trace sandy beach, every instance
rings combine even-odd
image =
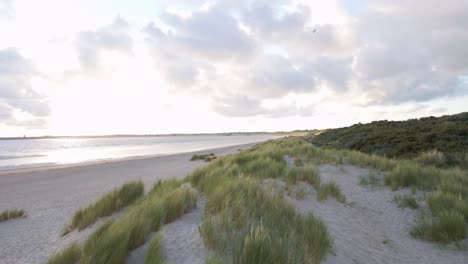
[[[80,207],[86,206],[100,198],[101,196],[126,182],[133,180],[140,180],[144,182],[147,189],[160,179],[174,178],[181,178],[185,176],[197,167],[207,164],[201,161],[189,162],[190,157],[195,153],[201,153],[212,152],[219,156],[235,152],[239,149],[245,149],[255,144],[254,143],[195,152],[157,157],[126,160],[111,162],[59,168],[50,168],[0,174],[0,209],[17,208],[26,210],[27,218],[13,220],[0,223],[0,235],[2,242],[0,246],[0,263],[4,264],[23,263],[44,263],[55,252],[63,248],[71,242],[84,238],[92,232],[93,228],[86,229],[81,232],[75,232],[61,239],[60,234],[62,229],[70,220],[74,212]]]

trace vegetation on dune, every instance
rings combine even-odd
[[[0,215],[0,222],[5,221],[16,218],[22,218],[26,217],[26,214],[24,210],[21,210],[13,209],[11,210],[4,210]]]
[[[369,186],[372,188],[374,188],[383,184],[382,179],[378,177],[377,173],[373,171],[369,171],[369,173],[370,174],[361,176],[359,180],[359,184],[365,186]]]
[[[438,117],[429,117],[404,121],[377,121],[366,124],[358,124],[348,127],[328,130],[316,136],[310,136],[309,140],[317,146],[336,149],[345,149],[356,150],[370,154],[376,154],[389,157],[408,158],[414,158],[424,152],[430,152],[436,149],[439,153],[443,153],[445,157],[442,163],[431,164],[434,165],[443,166],[466,165],[468,161],[468,112],[455,115]]]
[[[207,194],[207,202],[205,216],[202,222],[200,229],[206,245],[212,248],[219,254],[225,256],[226,263],[319,263],[325,256],[331,245],[331,240],[324,223],[311,215],[305,217],[298,214],[292,206],[288,204],[282,196],[268,193],[257,179],[241,176],[234,179],[225,178]]]
[[[118,211],[124,207],[131,204],[144,194],[144,184],[141,182],[128,182],[121,187],[110,192],[104,196],[94,204],[87,207],[78,209],[74,215],[71,222],[64,230],[62,234],[64,235],[75,229],[81,230],[95,223],[99,218],[111,215],[113,213]]]
[[[302,138],[288,138],[280,140],[267,142],[262,148],[279,151],[279,153],[300,157],[305,162],[312,160],[325,163],[348,164],[372,168],[384,172],[384,183],[394,190],[405,187],[423,190],[430,193],[425,199],[429,209],[420,217],[410,234],[423,239],[443,242],[445,243],[460,240],[466,238],[466,226],[468,222],[468,171],[463,168],[456,167],[446,168],[436,164],[432,164],[427,160],[442,160],[440,153],[434,152],[427,154],[425,158],[407,159],[394,159],[372,154],[368,154],[353,150],[340,150],[315,147]],[[379,180],[376,175],[370,175],[360,180],[361,183],[370,184]],[[414,201],[404,198],[401,202],[410,207],[415,207]]]
[[[164,234],[163,230],[161,230],[156,233],[149,247],[147,255],[145,258],[145,264],[164,264],[165,262],[165,254],[162,249],[161,246],[161,242]]]
[[[396,202],[400,208],[406,208],[417,209],[419,206],[417,201],[415,197],[409,194],[405,195],[395,195],[394,198],[394,202]]]
[[[199,191],[205,194],[207,202],[200,229],[205,245],[213,250],[214,255],[209,259],[209,263],[237,263],[241,264],[258,263],[320,263],[331,248],[332,242],[325,224],[311,214],[306,216],[299,214],[286,200],[282,192],[270,192],[263,182],[267,179],[274,179],[286,182],[287,186],[295,185],[299,181],[307,182],[316,188],[319,200],[333,197],[345,203],[345,198],[336,183],[321,183],[317,163],[350,164],[384,171],[384,178],[369,174],[365,180],[367,184],[386,184],[394,190],[406,187],[423,190],[427,193],[424,213],[415,225],[410,234],[423,239],[445,242],[458,241],[465,238],[468,219],[468,172],[460,168],[439,168],[431,164],[428,160],[443,160],[439,153],[430,153],[418,159],[393,159],[373,154],[367,154],[353,150],[335,150],[316,147],[303,138],[290,137],[269,141],[234,154],[219,158],[201,168],[195,170],[183,180],[170,180],[160,181],[141,199],[133,198],[134,202],[119,220],[109,220],[99,227],[85,242],[82,247],[67,250],[54,256],[55,263],[76,263],[78,258],[80,264],[108,263],[123,263],[128,253],[143,244],[151,232],[159,232],[153,239],[146,263],[164,263],[164,255],[160,248],[161,230],[163,225],[173,221],[196,206]],[[401,206],[416,207],[418,202],[412,197],[402,196],[394,199]],[[101,208],[97,204],[111,204],[106,197],[88,208]],[[294,166],[288,168],[285,156],[294,158]],[[71,262],[65,262],[70,256],[74,256]],[[81,214],[91,209],[81,209]]]
[[[333,182],[329,183],[321,184],[318,190],[318,200],[325,200],[329,197],[333,197],[340,202],[346,202],[346,197],[342,194],[341,190],[337,184]]]
[[[190,161],[200,160],[204,160],[205,162],[209,162],[217,158],[215,154],[213,153],[209,153],[211,154],[196,154],[191,157]]]
[[[105,232],[95,240],[85,242],[91,244],[87,247],[85,243],[85,249],[83,253],[83,263],[123,263],[127,254],[132,250],[143,244],[146,240],[148,234],[159,230],[163,224],[168,223],[195,207],[197,198],[196,193],[189,187],[182,186],[172,189],[163,184],[160,188],[147,196],[138,204],[129,209],[123,218],[111,224]]]
[[[58,253],[49,259],[48,264],[71,264],[78,263],[81,258],[81,250],[80,246],[76,243],[72,244],[62,251]]]
[[[308,164],[308,165],[301,167],[292,167],[287,173],[285,177],[288,184],[290,184],[294,185],[299,180],[306,182],[316,187],[320,185],[320,178],[318,174],[318,170],[316,166],[312,164]]]
[[[188,186],[182,184],[182,182],[177,180],[170,180],[160,182],[145,196],[130,207],[122,218],[118,220],[110,220],[106,222],[95,231],[85,242],[82,248],[80,248],[80,264],[92,264],[96,263],[109,264],[115,264],[124,263],[126,257],[129,252],[145,243],[147,237],[150,233],[159,231],[163,225],[172,221],[195,207],[198,195],[195,190]],[[60,252],[57,256],[63,256]],[[62,263],[69,263],[64,261]]]
[[[205,193],[207,197],[207,201],[204,218],[200,227],[201,232],[206,245],[215,251],[216,257],[210,260],[213,263],[318,263],[323,259],[330,248],[332,242],[325,225],[321,220],[316,219],[313,215],[305,216],[298,214],[292,206],[287,203],[282,194],[268,192],[262,183],[263,179],[279,178],[293,185],[298,180],[306,181],[316,185],[320,184],[316,167],[310,164],[300,167],[294,167],[289,170],[283,156],[292,154],[295,146],[294,139],[284,139],[260,144],[248,150],[219,159],[206,167],[195,170],[189,177],[193,185]]]
[[[417,223],[411,231],[411,235],[424,239],[428,240],[437,241],[448,243],[453,241],[457,241],[461,240],[465,238],[466,230],[466,222],[461,214],[455,211],[449,211],[442,211],[435,217],[430,213],[426,212],[419,218]]]

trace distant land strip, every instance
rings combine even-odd
[[[279,135],[277,136],[285,135],[289,135],[291,132],[284,132],[236,132],[214,133],[197,133],[189,134],[191,133],[185,134],[181,133],[167,134],[126,134],[104,135],[97,135],[75,136],[42,136],[30,137],[26,136],[20,137],[0,137],[0,140],[21,140],[44,139],[73,139],[78,138],[76,139],[109,138],[146,137],[161,137],[184,136],[224,136],[247,135]]]

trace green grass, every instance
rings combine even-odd
[[[320,184],[316,166],[309,164],[299,167],[294,167],[288,170],[286,162],[283,158],[286,154],[292,156],[301,154],[303,150],[300,145],[303,141],[292,138],[268,141],[236,154],[227,156],[219,159],[205,167],[195,170],[188,178],[194,186],[206,194],[207,200],[204,217],[200,226],[200,230],[206,246],[214,251],[215,257],[211,259],[211,263],[318,263],[324,258],[331,246],[332,242],[324,223],[312,215],[304,216],[297,213],[293,207],[286,202],[283,195],[267,191],[261,180],[278,178],[293,183],[299,180],[315,184]]]
[[[84,250],[83,263],[123,263],[127,254],[132,250],[142,245],[146,241],[148,233],[158,231],[164,223],[168,223],[178,217],[195,207],[197,198],[196,194],[191,188],[183,186],[176,187],[172,184],[165,185],[163,181],[160,187],[146,196],[143,200],[131,207],[125,215],[119,220],[113,223],[96,239],[90,242],[92,246],[86,247],[90,250]]]
[[[435,149],[433,150],[424,152],[414,159],[417,162],[422,165],[428,166],[445,167],[447,166],[447,160],[444,154],[441,152]]]
[[[148,252],[145,258],[145,264],[164,264],[165,262],[165,254],[162,249],[161,246],[161,242],[164,235],[164,234],[163,230],[161,230],[156,233],[149,247]]]
[[[124,207],[133,203],[144,194],[144,186],[142,182],[130,182],[123,185],[123,186],[108,193],[95,203],[85,208],[81,208],[75,212],[71,222],[63,231],[62,236],[75,229],[81,230],[95,223],[99,218],[111,215],[113,213],[118,211]]]
[[[24,210],[21,210],[13,209],[11,210],[4,210],[0,215],[0,222],[5,221],[16,218],[22,218],[26,217],[26,214]]]
[[[318,174],[318,170],[316,166],[312,164],[309,164],[302,167],[294,167],[290,168],[284,178],[285,178],[287,184],[290,185],[295,185],[298,180],[307,182],[308,183],[314,186],[316,186],[320,185],[320,178]]]
[[[360,185],[365,186],[369,186],[372,188],[376,188],[374,187],[382,185],[381,179],[377,176],[376,172],[370,170],[367,176],[361,176],[359,180]]]
[[[80,246],[76,243],[72,244],[62,251],[58,253],[48,260],[47,264],[74,264],[79,262],[81,258],[82,254],[82,252]]]
[[[200,228],[205,244],[230,262],[241,263],[319,263],[327,253],[331,245],[331,239],[323,222],[311,215],[304,217],[298,214],[293,207],[286,202],[283,197],[271,194],[266,191],[258,180],[250,177],[239,177],[235,179],[224,179],[217,187],[207,194],[207,202],[205,215]]]
[[[211,154],[196,154],[191,157],[190,161],[201,160],[205,160],[203,161],[207,162],[211,161],[217,158],[214,153],[209,153]]]
[[[274,264],[319,263],[325,258],[332,245],[332,241],[324,223],[312,215],[302,216],[287,202],[282,193],[272,192],[265,188],[262,180],[269,179],[283,180],[291,184],[301,181],[307,182],[317,188],[319,199],[333,197],[342,202],[346,200],[337,185],[333,183],[321,184],[316,163],[350,164],[373,168],[379,171],[385,171],[385,183],[394,189],[407,187],[415,189],[421,189],[433,194],[426,197],[428,209],[411,231],[412,235],[424,239],[446,242],[457,241],[464,238],[466,233],[466,207],[468,196],[468,177],[465,170],[457,169],[443,169],[432,166],[424,166],[414,160],[398,160],[346,150],[333,150],[315,147],[302,138],[285,138],[276,140],[271,140],[234,154],[219,158],[196,170],[183,180],[169,180],[157,182],[149,193],[130,206],[122,218],[104,223],[86,240],[82,248],[80,264],[109,263],[123,264],[128,253],[146,242],[150,233],[160,231],[164,224],[171,222],[190,210],[196,205],[197,193],[192,189],[182,184],[189,181],[193,187],[206,195],[207,202],[200,230],[205,244],[214,254],[209,263],[270,263]],[[289,169],[284,159],[285,155],[302,159],[301,163]],[[153,240],[152,253],[157,255],[154,259],[161,261],[158,243]]]
[[[307,195],[307,191],[304,186],[294,186],[288,189],[288,194],[292,197],[293,197],[298,200],[304,200]]]
[[[394,198],[394,202],[396,202],[400,208],[406,208],[417,209],[419,206],[415,197],[411,195],[395,195]]]
[[[382,156],[367,154],[352,150],[337,150],[315,147],[300,138],[287,138],[265,143],[269,149],[296,157],[305,157],[305,163],[309,161],[340,164],[344,163],[363,167],[367,167],[384,172],[384,183],[394,190],[401,188],[410,188],[414,190],[423,190],[429,193],[425,198],[429,208],[428,214],[415,224],[415,229],[412,233],[423,239],[431,240],[446,243],[458,241],[467,238],[462,227],[466,228],[468,211],[468,170],[461,168],[444,166],[448,164],[462,164],[458,162],[465,159],[446,154],[442,157],[440,153],[434,151],[422,154],[413,160],[387,158]],[[360,183],[372,185],[378,179],[373,179],[372,174],[367,177],[361,177]],[[415,206],[414,201],[402,200],[409,206]],[[453,230],[459,230],[456,236]],[[450,161],[454,159],[459,161]]]
[[[102,225],[84,242],[84,246],[81,248],[82,254],[80,264],[123,264],[128,253],[145,243],[147,237],[150,233],[159,231],[162,226],[194,208],[198,197],[196,191],[189,187],[182,184],[182,181],[175,180],[159,181],[148,194],[128,208],[123,217],[118,220],[109,220]],[[67,263],[65,258],[57,257],[59,263]],[[63,256],[62,253],[56,256]]]
[[[320,185],[318,189],[318,200],[321,201],[328,199],[329,197],[333,197],[334,198],[338,201],[343,203],[347,201],[346,200],[345,196],[342,194],[341,190],[337,184],[333,182],[329,182],[331,183],[325,183]]]
[[[455,211],[450,210],[440,211],[437,216],[435,216],[429,213],[426,213],[421,216],[417,223],[411,231],[411,235],[420,238],[428,240],[448,243],[453,241],[457,241],[461,240],[465,238],[466,230],[466,226],[465,221],[463,215]]]

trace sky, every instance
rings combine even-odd
[[[377,120],[395,120],[460,113],[468,110],[468,0],[409,0],[405,1],[385,0],[193,0],[189,1],[59,0],[0,0],[0,136],[139,134],[226,132],[235,131],[283,131],[340,127]]]

